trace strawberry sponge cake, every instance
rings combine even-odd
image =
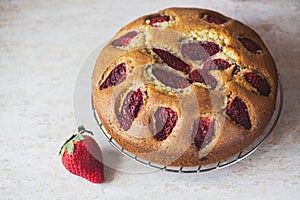
[[[247,26],[240,22],[213,11],[195,8],[168,8],[157,13],[140,17],[122,28],[102,50],[95,65],[92,80],[92,95],[95,112],[103,127],[122,148],[144,160],[166,166],[198,166],[222,161],[238,153],[249,146],[264,130],[270,121],[275,108],[278,80],[276,67],[273,59],[265,45],[257,33]]]

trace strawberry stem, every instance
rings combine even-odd
[[[60,149],[59,154],[60,155],[62,155],[66,150],[70,152],[68,153],[72,153],[73,148],[71,148],[72,145],[74,141],[80,141],[84,140],[84,136],[83,138],[82,134],[87,133],[91,134],[92,136],[93,134],[93,132],[85,129],[86,128],[82,125],[81,124],[78,128],[78,133],[74,134],[68,139],[66,140]]]
[[[81,124],[78,128],[78,133],[81,131],[85,130],[85,127],[82,125]]]
[[[85,132],[90,134],[93,135],[93,132],[85,129],[86,128],[82,125],[81,124],[78,128],[78,133],[81,134],[85,133]]]

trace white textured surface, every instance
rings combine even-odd
[[[172,199],[295,199],[300,196],[300,92],[300,67],[300,23],[299,19],[300,1],[286,1],[250,0],[246,1],[230,0],[180,1],[154,0],[148,1],[132,0],[124,1],[120,0],[54,1],[10,1],[2,0],[0,4],[0,85],[0,199]],[[276,130],[258,150],[248,158],[228,168],[210,173],[186,175],[158,172],[143,174],[124,173],[106,167],[106,184],[94,185],[67,172],[63,167],[57,154],[62,142],[77,129],[73,111],[73,93],[75,81],[82,64],[91,51],[104,40],[109,38],[122,26],[139,16],[172,6],[201,7],[213,9],[246,23],[260,34],[274,57],[283,81],[285,95],[283,112]]]

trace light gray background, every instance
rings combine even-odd
[[[300,196],[300,138],[299,127],[300,105],[299,101],[300,79],[300,24],[299,15],[300,5],[299,1],[240,0],[205,0],[201,1],[157,0],[146,1],[128,0],[44,1],[33,0],[23,1],[13,1],[1,0],[0,5],[0,136],[0,199],[148,199],[295,199]],[[94,185],[78,177],[72,175],[65,170],[57,154],[60,147],[66,138],[75,131],[77,126],[73,110],[73,96],[75,81],[83,63],[90,53],[104,41],[111,38],[118,29],[139,16],[155,12],[164,8],[173,6],[200,7],[213,9],[247,24],[259,33],[274,57],[284,85],[284,105],[281,118],[275,131],[259,149],[248,158],[228,168],[210,173],[186,175],[161,172],[163,171],[144,174],[136,174],[120,172],[109,168],[105,168],[107,182],[100,185]]]

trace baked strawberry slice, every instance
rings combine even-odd
[[[204,64],[203,69],[210,71],[211,70],[218,70],[223,71],[230,67],[231,65],[230,63],[223,59],[219,58],[217,59],[213,59],[208,61]]]
[[[143,93],[140,88],[136,90],[132,90],[128,92],[124,100],[123,99],[123,104],[121,108],[121,112],[118,115],[119,120],[121,128],[126,131],[131,127],[133,121],[137,118],[138,114],[141,109],[143,105]]]
[[[228,21],[220,17],[213,15],[204,15],[203,19],[208,22],[211,23],[213,23],[219,25],[223,24],[227,22]]]
[[[188,75],[187,80],[192,84],[194,82],[202,83],[205,84],[205,81],[203,77],[201,76],[205,73],[208,73],[205,71],[200,69],[196,69],[194,70]]]
[[[123,35],[117,39],[116,38],[113,42],[112,40],[112,45],[116,47],[124,47],[128,46],[131,42],[138,34],[138,32],[134,30],[129,32],[128,32]]]
[[[184,72],[185,74],[189,73],[190,69],[191,68],[189,64],[186,63],[178,57],[177,57],[169,52],[158,48],[153,48],[153,50],[167,65],[176,70]]]
[[[246,72],[245,74],[244,72],[244,77],[247,82],[258,91],[261,95],[268,96],[270,94],[271,90],[270,86],[266,80],[261,74],[252,72]]]
[[[103,83],[99,85],[100,90],[102,90],[110,87],[115,86],[119,84],[125,80],[127,75],[126,68],[126,64],[127,63],[123,62],[114,67],[114,68],[107,77]]]
[[[166,107],[159,107],[154,114],[155,122],[155,129],[153,133],[154,138],[159,141],[162,141],[166,139],[171,134],[173,129],[175,126],[178,119],[178,117],[177,113],[170,108]]]
[[[226,113],[229,118],[235,123],[239,125],[247,130],[250,130],[251,128],[251,123],[250,118],[248,113],[248,109],[244,101],[238,96],[236,96],[233,100],[229,102],[226,109]]]
[[[195,120],[193,126],[193,141],[195,146],[197,150],[199,150],[206,147],[212,140],[215,134],[215,132],[214,121],[209,118],[202,118],[202,117]]]
[[[170,16],[164,15],[157,15],[159,16],[155,16],[149,19],[149,24],[154,27],[158,27],[161,23],[170,21]]]
[[[78,128],[78,133],[71,136],[64,144],[61,148],[60,153],[63,164],[68,171],[76,175],[86,179],[93,183],[100,183],[104,182],[104,175],[101,150],[95,140],[91,137],[87,135],[82,135],[85,133],[93,133],[84,129],[83,125]]]
[[[214,55],[221,51],[221,48],[217,43],[209,41],[188,41],[190,42],[185,42],[182,44],[180,49],[181,53],[184,57],[194,61],[200,60],[204,60],[209,58],[209,57]]]
[[[153,68],[152,72],[156,79],[160,81],[163,84],[172,88],[178,89],[182,89],[187,87],[191,85],[190,84],[188,80],[186,80],[186,78],[172,72],[166,71],[159,68]]]
[[[217,79],[212,75],[210,74],[208,70],[200,69],[195,69],[188,75],[187,79],[191,85],[193,83],[195,82],[198,83],[206,84],[204,85],[210,86],[211,89],[215,89],[218,83]]]
[[[239,37],[238,38],[238,39],[247,50],[252,53],[256,54],[260,53],[262,49],[260,49],[262,48],[257,45],[259,44],[257,44],[252,40],[248,38],[241,36]]]

